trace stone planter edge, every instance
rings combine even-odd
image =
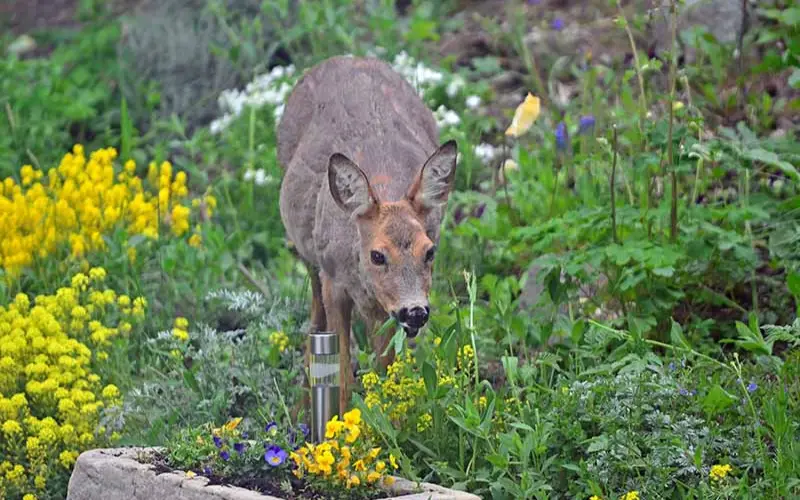
[[[147,456],[164,449],[156,447],[131,447],[87,450],[78,457],[68,484],[67,500],[104,500],[108,499],[133,500],[283,500],[278,498],[235,486],[207,485],[208,479],[199,475],[189,479],[180,471],[156,474],[151,465],[142,462]],[[417,483],[395,476],[395,485],[386,489],[387,495],[386,500],[480,500],[477,495],[428,483]],[[415,491],[410,494],[402,494],[403,491]]]

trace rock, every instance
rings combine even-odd
[[[281,499],[242,488],[230,486],[208,485],[208,479],[201,476],[188,478],[181,472],[156,473],[151,466],[144,463],[157,452],[162,450],[158,448],[119,448],[90,450],[81,454],[76,463],[68,485],[67,500],[161,500],[277,500]],[[480,500],[476,495],[421,482],[418,487],[410,481],[396,477],[395,484],[387,490],[386,499],[411,500]]]
[[[721,44],[729,44],[737,41],[742,29],[744,13],[742,6],[742,0],[685,0],[684,5],[679,7],[678,16],[677,36],[680,44],[680,32],[695,26],[705,27]],[[653,9],[651,32],[654,38],[656,54],[662,54],[670,49],[671,35],[671,29],[670,0],[658,0],[662,7]],[[694,50],[687,47],[686,52],[687,60],[694,60]]]

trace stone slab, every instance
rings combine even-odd
[[[163,450],[159,448],[133,448],[97,449],[84,452],[78,458],[68,485],[67,500],[276,500],[282,499],[238,487],[215,485],[207,485],[208,479],[201,476],[187,478],[182,472],[156,473],[152,467],[144,462],[155,453]],[[476,495],[426,483],[417,484],[402,478],[396,478],[395,484],[387,489],[386,500],[480,500]]]

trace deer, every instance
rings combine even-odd
[[[440,228],[455,177],[458,145],[453,139],[440,144],[438,128],[433,115],[411,84],[388,64],[373,57],[334,56],[312,67],[299,79],[289,95],[277,129],[277,159],[283,171],[280,190],[280,213],[288,242],[309,272],[311,288],[310,326],[313,331],[336,332],[339,343],[341,381],[339,407],[343,412],[350,400],[355,378],[351,364],[351,321],[355,312],[366,325],[366,332],[380,369],[384,370],[394,361],[394,351],[385,353],[392,335],[375,333],[391,317],[404,329],[408,338],[415,338],[430,318],[429,294]],[[306,347],[306,374],[310,356]]]

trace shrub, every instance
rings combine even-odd
[[[24,269],[35,264],[37,260],[53,255],[63,255],[58,250],[65,249],[74,257],[82,257],[89,252],[106,249],[106,236],[121,226],[128,235],[141,235],[149,239],[157,239],[163,227],[176,236],[181,236],[190,231],[190,208],[186,201],[188,194],[186,173],[181,172],[173,173],[171,164],[165,161],[158,167],[151,162],[146,182],[135,175],[136,165],[133,161],[126,162],[122,171],[117,174],[113,163],[118,154],[113,147],[92,152],[87,161],[82,145],[76,145],[71,153],[65,155],[58,166],[45,173],[28,165],[21,167],[18,179],[6,178],[0,185],[0,231],[4,236],[4,243],[0,251],[0,272],[4,272],[9,280],[17,279]],[[208,214],[216,205],[216,200],[210,196],[205,199]],[[134,259],[135,253],[129,250],[129,258]],[[199,206],[201,200],[195,200],[194,205]]]
[[[31,302],[27,295],[20,293],[8,307],[0,307],[0,470],[0,498],[16,498],[26,494],[63,494],[73,464],[81,451],[116,440],[118,429],[105,428],[101,421],[106,412],[121,405],[121,393],[115,385],[105,384],[97,369],[108,359],[113,340],[130,335],[134,325],[144,317],[147,304],[144,298],[129,298],[103,286],[106,274],[103,268],[91,268],[87,274],[79,273],[72,277],[70,286],[60,288],[52,295],[38,295]]]

